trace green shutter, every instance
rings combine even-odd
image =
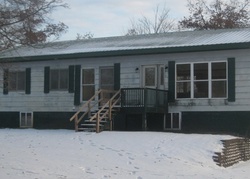
[[[175,61],[169,61],[168,64],[168,101],[170,102],[174,102],[175,100]]]
[[[230,102],[234,102],[235,100],[235,58],[228,58],[228,101]]]
[[[26,84],[25,93],[27,94],[31,94],[31,68],[26,68]]]
[[[4,70],[3,81],[3,94],[8,94],[8,76],[9,72],[8,69],[6,69]]]
[[[75,73],[74,75],[75,71],[75,67],[72,65],[70,66],[69,67],[69,88],[68,89],[69,93],[74,93],[74,79],[75,81],[74,77]]]
[[[115,63],[114,66],[114,90],[119,90],[120,88],[120,63]]]
[[[49,93],[50,89],[50,67],[45,67],[44,70],[44,93]]]
[[[81,65],[76,65],[75,68],[75,88],[74,92],[75,90],[74,99],[74,105],[80,105],[80,97],[81,81]]]

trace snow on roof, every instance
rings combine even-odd
[[[35,47],[25,46],[20,47],[13,50],[7,50],[1,54],[1,58],[22,57],[40,56],[47,55],[58,55],[71,54],[82,53],[103,52],[107,52],[127,50],[153,49],[160,48],[186,47],[197,46],[215,45],[224,44],[228,44],[243,43],[250,42],[250,28],[244,28],[240,29],[230,29],[212,30],[194,31],[172,32],[157,34],[130,36],[107,37],[105,38],[96,38],[85,40],[77,40],[65,41],[36,45]]]

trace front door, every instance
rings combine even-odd
[[[112,67],[100,67],[100,89],[113,90],[114,90],[114,68]]]
[[[143,66],[142,79],[142,87],[152,88],[157,89],[164,89],[164,65],[149,65],[147,66]]]
[[[150,65],[148,66],[143,66],[142,79],[143,82],[142,87],[156,89],[160,89],[164,90],[164,72],[165,70],[164,65]],[[164,93],[158,92],[155,90],[147,90],[147,106],[150,107],[150,106],[152,107],[156,105],[157,102],[158,106],[160,104],[164,104],[164,96],[160,96],[163,95],[164,95]]]
[[[114,89],[114,68],[112,67],[100,67],[100,89],[104,90],[108,90],[109,92],[109,90],[113,91]],[[113,93],[108,92],[104,92],[103,94],[102,92],[102,99],[104,100],[101,102],[105,104],[111,97],[112,97]]]

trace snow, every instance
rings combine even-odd
[[[180,178],[187,179],[210,179],[249,178],[250,172],[250,162],[242,162],[231,167],[227,168],[220,167],[215,164],[212,159],[214,152],[221,151],[222,145],[220,140],[233,138],[235,137],[227,135],[189,134],[181,134],[158,132],[103,132],[98,134],[94,133],[75,132],[71,130],[46,130],[24,129],[0,129],[0,140],[1,144],[0,153],[0,178],[7,179],[77,179],[81,178],[88,179],[103,179],[107,178],[118,179],[167,179],[165,178],[176,179]]]

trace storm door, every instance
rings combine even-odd
[[[104,92],[101,94],[103,99],[102,103],[105,103],[112,97],[113,93],[107,92],[108,91],[113,91],[114,89],[114,67],[100,67],[100,79],[99,77],[100,81],[99,88],[103,90],[108,90],[105,92]]]
[[[158,89],[164,89],[164,65],[151,65],[147,66],[143,66],[142,79],[142,86],[144,87]]]
[[[110,90],[114,90],[114,68],[112,67],[101,67],[100,70],[100,84],[99,88],[102,89]]]
[[[164,65],[151,65],[147,66],[143,66],[142,79],[142,87],[145,88],[152,88],[152,91],[151,89],[147,90],[147,100],[148,106],[155,106],[157,102],[157,104],[164,104],[164,93],[160,91],[153,89],[164,89],[164,75],[165,70]]]

